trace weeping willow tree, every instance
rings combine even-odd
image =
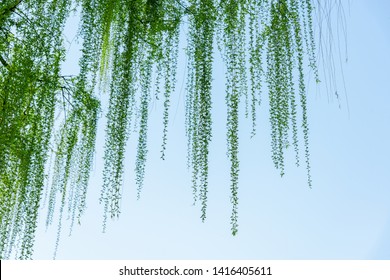
[[[191,173],[194,202],[199,201],[201,208],[201,220],[206,220],[210,145],[212,138],[212,85],[214,55],[222,55],[226,71],[226,87],[225,96],[227,112],[226,129],[227,155],[230,162],[231,220],[231,231],[234,236],[238,229],[239,130],[240,102],[245,102],[245,114],[252,121],[252,137],[256,132],[257,113],[264,93],[269,95],[269,119],[271,126],[271,159],[283,177],[286,151],[291,145],[296,153],[296,165],[300,164],[299,134],[303,135],[303,145],[308,185],[312,185],[309,154],[309,132],[304,69],[309,67],[318,81],[313,19],[315,3],[309,0],[54,0],[2,0],[0,4],[0,230],[0,258],[32,258],[35,234],[41,206],[47,205],[46,226],[52,225],[56,213],[59,217],[57,243],[58,247],[64,215],[71,221],[71,231],[75,222],[79,223],[86,208],[89,176],[94,155],[97,124],[101,111],[96,92],[101,88],[110,95],[106,118],[103,181],[100,202],[104,208],[103,229],[108,219],[120,216],[126,142],[134,126],[138,134],[135,171],[137,194],[140,199],[146,170],[149,110],[151,101],[162,99],[163,112],[162,123],[161,159],[165,158],[168,136],[170,101],[175,91],[180,29],[184,26],[187,39],[186,53],[188,64],[185,103],[185,122],[187,141],[187,163]],[[80,72],[70,76],[62,75],[61,67],[66,58],[64,39],[64,26],[72,10],[80,13],[79,37],[82,41],[82,53],[79,63]]]

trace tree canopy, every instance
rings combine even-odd
[[[226,89],[225,96],[227,113],[226,128],[227,155],[230,162],[231,216],[231,234],[236,235],[238,228],[239,127],[240,102],[245,102],[245,113],[252,122],[252,137],[256,132],[257,113],[264,93],[268,94],[272,161],[282,177],[285,171],[285,150],[292,146],[296,154],[296,166],[301,164],[299,153],[302,149],[298,140],[301,135],[308,184],[311,188],[309,137],[305,67],[309,67],[318,81],[313,15],[316,3],[310,0],[58,0],[1,0],[0,9],[0,250],[0,258],[10,258],[12,254],[21,259],[32,258],[35,232],[40,208],[45,200],[48,207],[46,224],[51,225],[59,202],[58,246],[63,214],[71,217],[72,224],[79,223],[86,208],[89,176],[94,155],[97,125],[101,110],[96,92],[104,88],[109,95],[104,156],[103,183],[100,202],[104,208],[103,228],[108,218],[119,217],[126,144],[132,127],[136,126],[138,134],[135,172],[138,197],[141,193],[146,169],[149,109],[152,100],[163,98],[161,158],[165,158],[170,116],[170,102],[175,89],[181,27],[185,26],[187,66],[185,105],[185,124],[187,140],[188,166],[192,174],[192,188],[194,200],[201,202],[201,220],[206,220],[210,146],[212,138],[212,95],[213,63],[215,55],[221,55],[225,64]],[[80,72],[70,76],[62,75],[61,67],[67,55],[64,43],[64,26],[72,11],[80,12],[79,37],[82,43],[82,55],[79,61]]]

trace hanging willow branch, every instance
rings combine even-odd
[[[186,55],[188,63],[185,102],[185,124],[187,140],[187,163],[191,173],[194,202],[200,201],[201,219],[205,221],[208,202],[210,145],[212,138],[212,110],[213,93],[222,94],[212,88],[214,56],[216,44],[225,63],[226,77],[225,99],[227,110],[226,130],[227,152],[230,168],[231,231],[234,236],[238,231],[239,146],[241,114],[251,119],[253,137],[256,133],[257,114],[264,94],[268,94],[272,161],[282,177],[285,172],[285,152],[290,147],[294,148],[296,165],[300,164],[300,140],[303,136],[303,146],[306,165],[308,185],[312,186],[310,167],[308,111],[305,70],[309,67],[318,83],[313,15],[314,3],[310,0],[102,0],[3,0],[0,5],[0,240],[0,258],[31,259],[40,206],[47,201],[46,226],[51,225],[58,218],[58,232],[55,253],[56,254],[65,217],[70,221],[70,233],[75,222],[79,223],[86,208],[89,177],[94,156],[97,125],[101,103],[95,96],[97,82],[102,83],[109,96],[105,133],[103,180],[100,201],[104,208],[103,227],[105,231],[109,218],[116,218],[120,216],[126,146],[133,127],[137,135],[137,149],[132,153],[136,158],[134,167],[138,199],[140,198],[147,172],[148,140],[148,125],[151,99],[163,99],[161,158],[165,159],[168,153],[168,134],[171,101],[175,91],[180,35],[187,35]],[[61,67],[66,57],[64,45],[64,26],[70,11],[77,8],[80,12],[80,27],[79,36],[83,42],[79,64],[80,72],[68,78],[61,73]],[[47,164],[47,158],[52,152],[53,164]]]
[[[208,182],[208,171],[209,145],[212,136],[211,127],[212,122],[211,115],[211,90],[214,34],[215,22],[215,7],[213,1],[207,0],[190,2],[195,13],[190,15],[189,37],[188,48],[187,52],[189,57],[187,93],[186,103],[186,121],[187,127],[186,131],[188,140],[189,157],[188,160],[192,170],[192,179],[194,198],[196,202],[199,193],[199,198],[202,204],[201,211],[201,218],[203,222],[206,217]]]

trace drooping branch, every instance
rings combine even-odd
[[[263,89],[267,89],[271,130],[271,160],[283,176],[286,150],[292,145],[299,164],[298,133],[302,133],[309,187],[311,183],[309,157],[308,120],[304,68],[306,63],[316,73],[311,0],[242,0],[228,1],[206,0],[45,0],[9,0],[0,9],[0,28],[2,36],[0,43],[0,128],[2,133],[0,137],[0,258],[8,258],[13,251],[21,258],[31,258],[38,213],[46,174],[45,168],[48,151],[54,151],[53,176],[47,181],[48,205],[47,225],[51,224],[59,207],[59,218],[56,250],[59,243],[63,217],[67,211],[71,226],[80,219],[85,210],[88,182],[94,151],[99,102],[94,96],[98,77],[104,81],[110,96],[108,109],[104,157],[103,182],[100,201],[104,208],[104,230],[108,218],[117,218],[121,211],[123,179],[127,140],[133,131],[138,132],[135,173],[138,198],[142,189],[146,170],[148,127],[152,97],[163,96],[162,159],[166,155],[171,98],[175,92],[177,63],[181,25],[185,16],[188,20],[188,44],[186,51],[188,60],[185,107],[185,123],[188,148],[188,165],[191,170],[194,199],[201,203],[201,220],[205,220],[208,201],[210,145],[212,137],[213,67],[216,41],[226,66],[226,123],[227,155],[230,162],[231,231],[234,236],[238,231],[239,171],[239,136],[241,104],[245,103],[245,117],[251,115],[252,135],[255,135],[256,120]],[[80,37],[83,43],[79,75],[72,77],[63,76],[60,71],[67,53],[63,45],[63,29],[73,2],[79,4],[81,12]],[[63,122],[56,121],[54,116],[58,109]]]

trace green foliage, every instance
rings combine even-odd
[[[100,200],[104,208],[103,227],[105,231],[108,218],[117,218],[120,214],[126,144],[133,126],[138,130],[135,172],[138,199],[141,193],[146,172],[148,124],[150,103],[153,99],[159,100],[163,90],[163,122],[161,158],[165,160],[167,147],[170,103],[175,89],[180,27],[186,26],[188,71],[186,83],[185,122],[188,150],[188,166],[191,170],[194,203],[199,200],[201,205],[201,219],[205,222],[208,200],[210,143],[212,139],[212,86],[215,49],[217,45],[226,66],[226,88],[225,97],[227,109],[226,136],[231,182],[230,186],[232,210],[231,229],[233,236],[238,232],[239,127],[241,100],[245,101],[245,116],[250,117],[252,125],[251,137],[256,134],[257,111],[261,103],[263,89],[268,88],[271,134],[271,158],[282,176],[285,171],[285,150],[292,145],[296,154],[296,164],[299,165],[299,132],[303,134],[308,183],[311,188],[308,113],[304,69],[306,62],[313,71],[317,80],[313,23],[313,6],[311,0],[190,0],[186,1],[176,0],[3,0],[0,5],[0,250],[0,258],[31,258],[39,210],[48,197],[46,226],[53,224],[57,210],[59,215],[56,251],[59,243],[64,213],[71,222],[70,232],[75,221],[79,223],[86,207],[89,176],[94,155],[97,124],[101,104],[94,94],[97,82],[102,82],[109,95],[104,156],[103,183]],[[81,21],[79,35],[82,40],[82,55],[79,62],[80,74],[72,76],[62,76],[61,66],[65,59],[63,28],[71,9],[79,9]],[[51,153],[54,162],[46,162]]]
[[[103,176],[104,182],[100,201],[104,204],[105,214],[103,223],[105,228],[108,213],[111,218],[118,217],[120,212],[121,189],[125,155],[125,148],[130,132],[131,125],[140,115],[139,126],[139,132],[135,172],[139,198],[143,184],[147,152],[147,128],[149,103],[152,97],[151,89],[153,68],[157,68],[158,81],[163,77],[165,84],[165,99],[163,120],[164,124],[162,154],[163,158],[166,147],[168,120],[169,98],[174,89],[175,79],[176,59],[179,31],[178,13],[179,9],[176,2],[168,1],[133,1],[126,2],[111,19],[112,20],[109,37],[113,42],[114,49],[112,55],[113,61],[109,107],[107,118],[105,153],[104,157],[105,161]],[[103,21],[98,29],[102,30],[107,23]],[[103,32],[101,36],[109,36]],[[90,13],[96,13],[92,9]],[[96,17],[92,15],[87,18]],[[104,42],[104,38],[99,40]]]
[[[226,102],[228,111],[227,114],[227,138],[228,154],[231,164],[230,172],[231,178],[231,202],[233,207],[231,216],[232,234],[236,235],[238,228],[238,178],[239,172],[238,145],[239,139],[238,135],[239,119],[239,102],[242,95],[247,98],[246,69],[246,59],[245,55],[246,49],[245,42],[246,10],[247,0],[242,1],[226,1],[221,3],[220,22],[220,30],[219,34],[223,34],[220,43],[222,49],[222,54],[226,64],[227,69],[226,74]]]
[[[208,168],[209,146],[212,135],[211,127],[212,123],[211,114],[211,92],[214,32],[215,27],[216,13],[213,1],[207,0],[189,2],[193,11],[189,15],[189,28],[187,53],[188,57],[188,70],[186,106],[186,132],[188,140],[188,159],[189,165],[192,169],[192,179],[194,198],[196,202],[199,193],[199,197],[202,205],[201,210],[201,218],[203,222],[206,217],[208,182]]]

